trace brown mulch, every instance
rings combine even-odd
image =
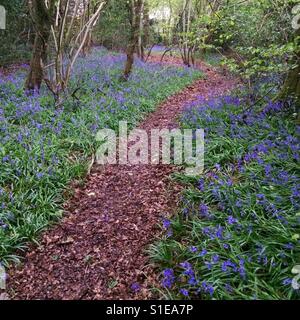
[[[12,299],[147,299],[154,298],[151,286],[157,282],[157,276],[150,265],[145,251],[149,244],[153,243],[160,232],[158,225],[163,217],[171,215],[176,208],[181,187],[170,182],[169,175],[179,169],[172,166],[139,165],[135,166],[108,165],[104,167],[94,167],[83,188],[77,187],[73,197],[66,205],[66,216],[58,225],[47,231],[42,235],[39,246],[32,246],[25,257],[23,265],[10,269],[8,285],[8,293]],[[236,86],[236,81],[219,74],[213,69],[202,63],[198,65],[206,72],[206,78],[195,82],[181,92],[169,98],[141,124],[140,128],[148,130],[155,128],[171,128],[177,126],[176,119],[186,103],[190,102],[200,95],[205,97],[221,95]],[[141,288],[138,292],[133,292],[131,285],[137,282]],[[164,63],[180,64],[180,60],[175,58]],[[151,62],[157,62],[160,57],[151,57]]]

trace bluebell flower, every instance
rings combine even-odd
[[[216,237],[221,240],[223,240],[223,234],[224,228],[222,226],[218,226],[216,230]]]
[[[205,261],[205,265],[208,270],[212,270],[213,264],[211,262]]]
[[[214,254],[212,257],[212,262],[214,263],[218,263],[220,259],[219,255],[218,254]]]
[[[162,286],[170,289],[173,285],[175,281],[175,274],[173,269],[166,269],[163,271],[163,275],[164,277],[162,281]]]
[[[200,179],[198,183],[198,188],[202,193],[204,191],[205,187],[204,179]]]
[[[241,201],[240,199],[236,201],[235,206],[238,208],[242,208],[243,206],[243,204],[242,199]]]
[[[225,289],[228,293],[232,293],[233,292],[233,288],[231,286],[231,284],[230,286],[227,282],[225,285]]]
[[[240,259],[239,263],[239,267],[238,271],[239,271],[241,277],[244,279],[246,278],[246,272],[245,265],[245,261],[244,259]]]
[[[184,289],[180,289],[180,292],[183,296],[188,297],[189,295],[189,294],[188,290]]]
[[[197,253],[198,252],[198,248],[194,246],[192,246],[191,248],[190,246],[190,251],[193,253]]]
[[[287,243],[289,244],[284,245],[284,248],[289,250],[293,250],[295,247],[295,245],[291,243]]]
[[[200,215],[204,217],[208,217],[209,215],[209,210],[208,206],[204,204],[200,204],[199,208],[200,212]]]
[[[272,171],[272,166],[269,164],[268,163],[265,167],[265,175],[268,176],[269,176]]]
[[[203,249],[199,255],[199,257],[205,257],[203,256],[207,255],[208,251],[205,249]]]
[[[263,194],[257,194],[257,199],[260,200],[265,200],[265,195]]]
[[[189,278],[188,283],[189,285],[193,286],[197,286],[199,282],[199,281],[193,276]]]
[[[232,216],[229,216],[227,220],[227,222],[231,225],[238,223],[238,220]]]
[[[204,281],[202,284],[202,288],[205,293],[209,293],[211,297],[212,296],[213,296],[215,290],[214,289],[211,285],[207,284],[208,283]]]
[[[288,286],[292,284],[292,279],[288,278],[282,281],[282,283],[283,285]]]
[[[135,283],[131,285],[131,290],[136,293],[140,291],[141,289],[141,288],[140,284],[136,283]]]
[[[191,263],[190,263],[186,261],[182,263],[180,263],[180,266],[185,269],[189,269],[193,267],[192,266]]]
[[[215,168],[218,170],[221,170],[221,165],[219,164],[215,164]]]
[[[189,212],[189,209],[188,208],[184,208],[183,210],[183,214],[184,216],[188,216]]]
[[[166,230],[167,229],[171,226],[171,221],[167,219],[163,219],[163,226]]]
[[[235,271],[237,271],[237,267],[235,263],[234,263],[230,260],[226,260],[228,261],[223,262],[221,266],[221,270],[224,272],[226,272],[230,270],[232,267],[233,271],[237,272]]]

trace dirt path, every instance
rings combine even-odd
[[[153,166],[149,165],[133,166],[115,166],[110,165],[103,167],[95,166],[84,187],[76,189],[74,197],[66,206],[66,215],[61,223],[43,234],[40,247],[34,246],[26,255],[24,264],[18,269],[11,269],[8,287],[8,293],[12,299],[147,299],[153,297],[150,288],[156,280],[147,260],[145,250],[159,233],[158,222],[175,210],[180,186],[170,185],[169,174],[178,169],[171,166]],[[196,99],[200,95],[205,97],[221,95],[235,86],[235,82],[202,65],[199,66],[206,72],[206,79],[196,81],[184,90],[168,99],[139,126],[144,129],[176,127],[176,118],[180,113],[185,104]],[[135,293],[131,287],[135,282],[142,288]],[[181,62],[171,57],[166,63],[176,64]],[[154,63],[159,58],[150,58]]]

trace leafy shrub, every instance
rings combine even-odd
[[[294,43],[294,31],[292,27],[292,9],[296,4],[298,0],[271,0],[246,1],[238,4],[237,5],[235,0],[227,2],[229,3],[223,6],[218,13],[211,21],[210,26],[212,34],[211,38],[216,48],[224,52],[223,64],[229,66],[230,70],[242,76],[242,80],[251,84],[257,80],[275,73],[283,75],[293,66],[292,61],[296,51],[296,46]]]

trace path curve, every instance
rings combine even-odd
[[[94,167],[83,188],[76,188],[74,197],[66,205],[66,214],[60,224],[42,234],[40,247],[32,246],[25,257],[24,264],[17,269],[12,268],[9,275],[8,290],[11,299],[145,299],[153,298],[150,288],[157,278],[149,266],[145,250],[159,233],[158,223],[161,219],[175,210],[179,197],[180,187],[170,183],[169,175],[179,168],[161,165],[117,166],[109,165],[104,167]],[[142,122],[139,127],[148,131],[154,128],[172,128],[177,127],[176,119],[185,105],[200,96],[208,97],[221,95],[236,86],[236,82],[202,63],[198,66],[206,72],[206,78],[195,82],[179,93],[170,97]],[[165,63],[181,64],[180,60],[175,58],[166,58]],[[142,289],[135,293],[130,286],[135,283],[139,283]],[[151,57],[151,62],[158,62],[160,57]]]

